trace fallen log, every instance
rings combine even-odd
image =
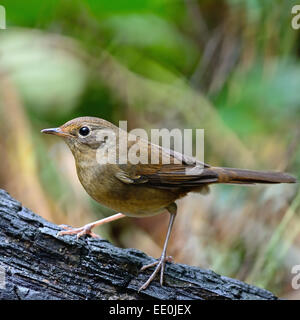
[[[57,236],[57,232],[61,230],[59,226],[49,222],[21,205],[21,203],[14,199],[5,191],[0,189],[0,299],[20,300],[87,299],[91,300],[102,299],[140,300],[145,299],[231,299],[277,299],[271,292],[245,283],[241,281],[218,275],[212,271],[181,264],[167,263],[165,275],[165,286],[161,287],[158,280],[154,281],[146,290],[138,292],[139,287],[144,283],[152,270],[140,273],[140,267],[155,260],[137,249],[122,249],[114,246],[106,240],[84,237],[78,239],[74,236]]]

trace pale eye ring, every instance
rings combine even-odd
[[[84,126],[79,129],[79,134],[82,136],[86,136],[90,133],[90,129],[86,126]]]

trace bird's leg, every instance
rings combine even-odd
[[[95,238],[100,237],[91,231],[94,227],[102,225],[121,218],[125,217],[125,215],[121,213],[116,214],[106,218],[101,219],[91,223],[87,224],[82,227],[78,228],[74,228],[63,225],[60,226],[65,229],[67,229],[66,230],[58,232],[58,236],[63,235],[70,234],[68,235],[77,234],[77,238],[78,238],[86,234],[87,234]]]
[[[148,268],[155,266],[157,266],[156,267],[152,274],[146,282],[140,287],[139,291],[142,290],[146,289],[148,286],[159,272],[160,270],[160,281],[161,287],[163,284],[163,279],[166,261],[172,261],[171,257],[166,256],[166,252],[169,239],[177,211],[177,207],[175,203],[174,203],[168,207],[168,209],[170,213],[170,217],[168,229],[163,249],[161,256],[159,260],[153,263],[146,265],[141,268],[141,272]]]

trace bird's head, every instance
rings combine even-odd
[[[107,138],[112,134],[117,134],[118,128],[111,123],[103,119],[98,118],[94,117],[80,117],[71,120],[59,127],[46,129],[41,130],[42,133],[55,135],[63,138],[71,150],[76,160],[83,154],[87,155],[88,154],[95,153],[98,148],[103,146],[106,142]]]

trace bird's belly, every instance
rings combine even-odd
[[[169,204],[176,200],[176,196],[169,193],[161,193],[161,191],[153,188],[148,188],[142,187],[142,190],[135,186],[126,186],[126,191],[122,192],[115,190],[111,190],[111,192],[104,194],[91,195],[96,201],[112,209],[132,217],[141,217],[152,216],[160,213],[164,211]]]

